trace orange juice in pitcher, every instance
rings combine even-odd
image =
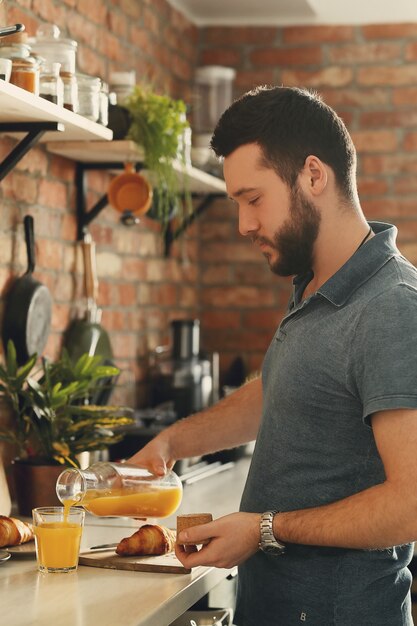
[[[182,483],[176,474],[171,471],[161,477],[151,474],[148,470],[126,463],[111,463],[99,462],[84,470],[71,468],[63,471],[57,481],[56,491],[60,502],[80,505],[86,510],[95,515],[100,516],[154,517],[168,517],[178,509],[182,499]]]

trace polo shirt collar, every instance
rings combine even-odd
[[[375,235],[352,255],[344,265],[319,288],[317,293],[324,297],[336,306],[341,306],[346,302],[358,287],[364,283],[394,256],[400,254],[396,245],[397,229],[394,225],[378,222],[369,222]],[[306,274],[293,278],[293,291],[292,306],[296,305],[299,301],[298,293],[302,292],[312,277],[311,271]]]

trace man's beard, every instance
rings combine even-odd
[[[278,253],[277,259],[272,262],[272,254],[268,252],[264,254],[268,261],[272,272],[280,276],[290,276],[302,274],[311,269],[313,264],[313,255],[314,245],[318,235],[321,216],[315,205],[307,200],[299,186],[295,185],[291,190],[290,217],[274,235],[272,240],[261,236],[252,238],[257,242],[267,244]]]

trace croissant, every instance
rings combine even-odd
[[[0,547],[20,545],[20,544],[25,543],[34,539],[34,537],[32,525],[24,522],[15,518],[0,515]]]
[[[146,524],[138,529],[133,535],[120,541],[116,549],[116,553],[121,556],[136,556],[159,555],[166,554],[174,549],[175,541],[175,532],[163,526]]]

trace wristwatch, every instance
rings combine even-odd
[[[267,511],[261,515],[260,526],[260,539],[259,548],[264,552],[273,555],[282,555],[285,551],[285,545],[277,541],[273,532],[273,520],[278,511]]]

